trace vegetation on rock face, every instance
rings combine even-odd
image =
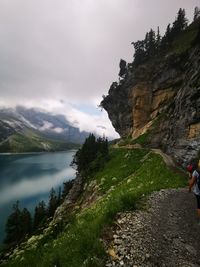
[[[200,117],[198,112],[200,91],[200,70],[199,66],[200,52],[200,19],[199,8],[195,8],[194,21],[188,25],[184,9],[180,9],[174,22],[168,25],[164,36],[161,36],[158,27],[157,32],[151,30],[147,33],[144,39],[133,43],[135,46],[135,53],[133,62],[127,63],[121,59],[120,63],[119,82],[112,82],[107,96],[104,96],[100,106],[106,110],[111,121],[115,129],[123,139],[119,144],[122,145],[138,143],[147,146],[161,148],[168,154],[175,158],[178,162],[184,166],[189,160],[197,155],[199,143],[199,130],[197,129],[194,134],[188,136],[188,132],[200,121]],[[162,116],[157,125],[156,129],[150,129],[145,132],[154,120]],[[134,138],[138,137],[138,140],[131,140],[130,135]]]
[[[96,202],[92,203],[87,207],[79,210],[58,236],[53,238],[51,234],[45,234],[33,237],[24,245],[23,250],[16,250],[14,254],[10,259],[9,262],[1,265],[11,267],[18,266],[25,267],[29,266],[40,267],[56,266],[75,267],[81,267],[85,266],[90,267],[104,266],[105,253],[101,239],[102,232],[105,226],[111,224],[116,213],[122,211],[133,209],[136,207],[138,201],[144,196],[152,192],[163,188],[184,186],[186,182],[185,177],[167,168],[161,157],[145,149],[135,149],[131,150],[118,148],[120,149],[111,149],[108,161],[104,162],[104,167],[99,171],[94,172],[90,178],[89,183],[85,189],[87,191],[94,183],[95,190],[97,190],[101,196]],[[80,206],[85,203],[83,198],[81,202],[76,204]]]
[[[194,18],[192,23],[188,27],[188,19],[186,18],[185,9],[180,8],[178,12],[174,22],[172,24],[168,24],[164,35],[162,37],[160,34],[159,26],[156,33],[153,29],[146,33],[144,40],[140,40],[131,43],[134,47],[134,57],[133,62],[127,64],[125,60],[121,59],[119,64],[120,68],[119,75],[121,78],[119,83],[115,82],[111,83],[110,90],[112,91],[120,88],[121,85],[130,75],[138,66],[143,64],[150,60],[154,59],[156,57],[160,57],[167,54],[167,53],[172,52],[179,54],[186,52],[191,46],[197,35],[197,30],[199,22],[200,16],[200,12],[198,7],[195,7],[194,14]],[[99,107],[104,107],[104,102],[107,100],[105,95]]]
[[[87,138],[82,146],[76,153],[72,162],[72,165],[74,165],[77,167],[77,171],[85,176],[86,176],[90,173],[100,168],[104,163],[104,162],[108,157],[108,142],[106,138],[105,137],[101,138],[101,137],[97,138],[92,134],[90,134],[88,138]]]
[[[34,214],[33,223],[33,231],[37,231],[38,229],[46,224],[47,220],[47,216],[46,205],[44,201],[40,201],[42,202],[39,202],[37,206],[36,205]]]
[[[185,10],[181,8],[180,8],[177,14],[177,16],[175,20],[172,25],[168,24],[166,31],[163,37],[161,37],[159,27],[157,29],[157,33],[152,29],[150,29],[150,31],[146,33],[145,38],[144,40],[139,40],[135,42],[131,42],[134,47],[135,52],[134,53],[134,59],[133,63],[126,66],[126,62],[122,59],[120,61],[120,69],[119,76],[121,77],[125,77],[128,72],[128,71],[132,69],[132,67],[136,67],[141,64],[142,64],[153,57],[157,56],[164,53],[167,50],[172,46],[173,41],[182,31],[186,29],[187,25],[187,21],[188,21],[185,15]],[[195,16],[195,20],[197,20],[198,16],[198,11],[196,11],[197,15]]]

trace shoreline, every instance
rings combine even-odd
[[[49,153],[47,154],[52,153],[52,154],[55,153],[64,153],[70,151],[77,151],[77,149],[68,149],[70,150],[58,151],[49,151],[33,152],[6,152],[0,153],[0,156],[3,155],[1,156],[6,155],[24,155],[39,154],[45,154]]]

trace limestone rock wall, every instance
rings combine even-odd
[[[109,90],[109,94],[104,99],[101,104],[108,113],[110,119],[114,127],[121,137],[125,137],[130,136],[134,139],[149,130],[153,130],[153,133],[148,141],[148,146],[161,148],[166,152],[173,156],[176,160],[182,164],[186,163],[200,152],[200,46],[193,47],[188,51],[183,54],[170,53],[158,59],[153,59],[152,61],[138,67],[128,74],[124,80],[121,80],[119,86]],[[153,124],[157,121],[156,126]]]

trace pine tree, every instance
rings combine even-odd
[[[166,43],[169,44],[171,41],[172,40],[171,35],[171,30],[172,32],[171,26],[169,23],[167,26],[165,35],[166,39]]]
[[[141,41],[134,42],[130,43],[133,44],[135,50],[134,57],[134,63],[136,66],[143,63],[146,59],[145,43],[145,41],[143,40]]]
[[[13,211],[10,215],[7,220],[6,227],[5,232],[6,230],[6,237],[4,241],[7,244],[11,246],[14,246],[21,242],[22,240],[32,232],[32,221],[31,216],[29,211],[25,208],[21,211],[19,208],[19,202],[17,201],[13,206]]]
[[[47,213],[46,206],[44,201],[40,201],[42,202],[39,202],[37,206],[36,205],[35,210],[33,224],[33,230],[36,231],[41,227],[44,226],[47,220]]]
[[[149,32],[148,37],[148,41],[146,45],[146,50],[147,56],[148,58],[154,56],[156,48],[156,43],[155,32],[151,29]]]
[[[21,220],[23,225],[22,236],[25,237],[26,235],[30,235],[32,231],[32,220],[30,212],[25,208],[24,208],[21,213]]]
[[[195,38],[192,43],[193,47],[195,45],[199,45],[200,43],[200,28],[199,26],[197,34]]]
[[[127,72],[127,64],[125,60],[121,59],[119,65],[120,69],[119,74],[119,76],[123,78]]]
[[[49,199],[48,207],[47,211],[48,217],[53,217],[56,209],[58,207],[57,202],[58,204],[56,193],[53,187],[50,192]]]
[[[89,165],[95,158],[97,151],[96,137],[92,134],[90,134],[88,138],[87,138],[82,146],[77,152],[74,157],[71,165],[75,165],[77,166],[77,170],[80,174],[83,171],[87,171]]]
[[[161,39],[160,30],[158,26],[157,29],[156,42],[155,40],[156,44],[156,49],[159,50],[161,42]]]
[[[68,194],[73,185],[74,181],[73,180],[69,180],[69,181],[63,183],[62,197],[61,195],[62,200],[64,200],[64,199]]]
[[[171,34],[173,39],[175,38],[177,34],[178,34],[182,31],[187,27],[187,21],[188,21],[185,14],[185,9],[180,8],[178,12],[177,17],[174,22],[171,30]]]
[[[99,159],[99,161],[103,162],[104,160],[105,152],[106,150],[108,154],[108,143],[106,138],[99,138],[96,140],[95,136],[91,133],[88,138],[87,138],[82,146],[77,152],[74,157],[72,162],[71,165],[76,165],[77,169],[78,172],[84,174],[86,177],[92,169],[97,169],[97,161],[94,163],[95,160]],[[93,163],[95,164],[90,164]]]
[[[61,187],[60,186],[58,190],[57,203],[57,208],[62,202],[61,191]]]
[[[161,40],[160,46],[160,50],[165,50],[170,44],[172,40],[171,32],[171,28],[170,24],[168,24],[164,35],[162,39]]]
[[[4,241],[6,244],[15,245],[20,242],[22,236],[21,234],[23,226],[22,227],[21,218],[21,212],[19,208],[19,202],[17,201],[13,206],[13,211],[8,218],[7,221],[5,229],[6,233],[6,237]]]
[[[106,137],[104,135],[102,139],[100,136],[97,140],[97,147],[98,153],[99,153],[104,157],[108,155],[108,141]]]
[[[197,19],[200,18],[200,8],[196,6],[194,10],[194,16],[193,21],[199,20]]]

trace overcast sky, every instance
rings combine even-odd
[[[131,63],[133,56],[133,48],[130,43],[144,38],[145,34],[151,28],[156,30],[159,25],[162,34],[165,31],[167,24],[174,21],[177,12],[180,7],[185,8],[187,17],[192,21],[194,6],[200,6],[200,0],[89,0],[0,0],[0,106],[12,106],[22,104],[27,106],[38,107],[57,113],[64,113],[72,122],[76,121],[82,130],[104,132],[109,136],[117,136],[111,126],[106,113],[96,109],[103,94],[107,94],[110,84],[118,78],[120,57]]]

